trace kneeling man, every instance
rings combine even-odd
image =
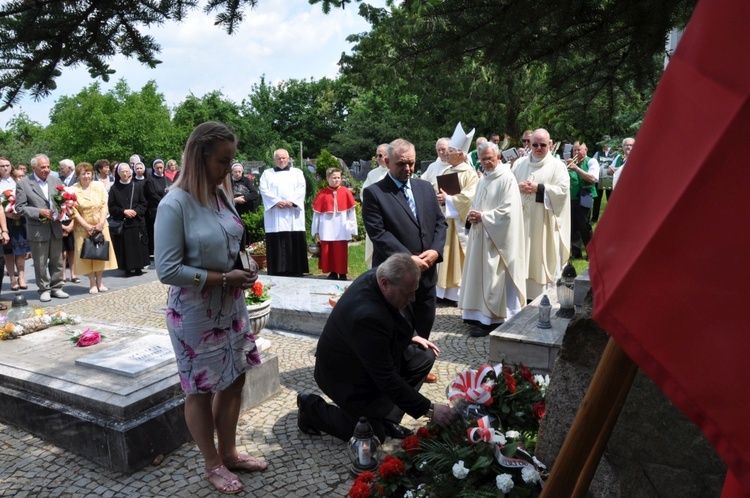
[[[420,270],[410,255],[398,253],[391,256],[377,268],[368,271],[357,278],[334,307],[319,340],[316,354],[315,379],[320,388],[336,405],[329,404],[318,395],[305,393],[298,394],[298,426],[304,433],[317,434],[323,431],[345,441],[349,440],[360,416],[367,417],[376,435],[383,441],[386,435],[396,438],[404,438],[412,432],[398,424],[405,412],[415,418],[427,415],[440,425],[449,424],[454,412],[446,405],[434,404],[418,392],[431,369],[439,350],[434,344],[415,333],[414,315],[411,307],[419,282]]]

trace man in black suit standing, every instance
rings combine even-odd
[[[337,404],[333,406],[316,394],[300,393],[297,398],[298,410],[298,428],[308,434],[318,434],[323,431],[345,441],[349,440],[360,416],[367,417],[376,435],[382,442],[386,435],[396,438],[404,438],[412,432],[399,424],[405,411],[415,418],[427,415],[438,424],[445,425],[452,419],[454,412],[446,405],[433,404],[418,391],[431,368],[439,351],[434,344],[414,333],[414,314],[411,306],[419,284],[420,269],[408,254],[396,253],[376,268],[368,271],[355,280],[334,307],[318,342],[316,354],[315,379],[320,389]]]
[[[377,266],[395,253],[410,254],[422,273],[413,306],[416,320],[416,331],[419,336],[428,339],[434,322],[436,305],[435,288],[437,281],[436,264],[442,261],[442,254],[445,243],[447,225],[431,184],[425,181],[411,178],[415,164],[415,148],[410,142],[398,138],[389,145],[386,161],[389,171],[386,177],[363,191],[363,219],[367,233],[372,241],[374,250],[373,266]]]

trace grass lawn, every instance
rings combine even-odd
[[[361,274],[368,270],[370,268],[364,263],[365,255],[365,241],[360,241],[358,242],[350,242],[348,249],[348,266],[349,272],[347,276],[349,280],[354,280]],[[314,276],[323,274],[318,267],[318,258],[310,258],[309,261],[310,274]]]

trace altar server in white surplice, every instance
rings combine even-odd
[[[529,269],[526,284],[526,298],[532,300],[553,287],[556,279],[570,254],[570,179],[565,164],[550,153],[551,141],[549,134],[545,129],[536,129],[532,135],[532,154],[516,160],[513,170],[521,194],[524,219],[524,228],[526,236],[526,257]]]
[[[479,327],[469,333],[473,336],[483,336],[515,314],[525,305],[525,294],[527,267],[525,256],[525,238],[521,198],[516,179],[508,165],[502,164],[498,147],[491,141],[478,146],[478,157],[485,174],[480,180],[467,217],[469,228],[467,251],[464,263],[459,303],[464,321]]]

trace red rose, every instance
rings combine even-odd
[[[505,378],[505,382],[507,390],[511,393],[515,393],[516,391],[516,381],[514,377],[510,374],[506,373],[504,374]]]
[[[533,382],[533,376],[531,372],[525,365],[521,364],[520,367],[520,372],[522,379],[523,379],[529,382]]]
[[[401,448],[405,450],[408,454],[412,455],[417,453],[421,447],[421,441],[418,436],[412,435],[412,436],[405,437],[401,444]]]
[[[88,329],[84,331],[76,343],[76,346],[81,347],[85,347],[97,344],[101,341],[101,337],[98,332]]]
[[[418,438],[423,439],[421,440],[426,440],[431,438],[432,434],[428,429],[424,427],[419,427],[416,434]]]
[[[65,187],[63,186],[65,185],[58,185],[56,188],[57,191],[62,192],[63,192]]]
[[[391,455],[387,455],[383,461],[378,469],[378,473],[381,478],[396,477],[405,474],[405,468],[404,464],[400,459],[396,458]]]
[[[535,416],[539,419],[543,417],[546,412],[546,407],[544,401],[540,401],[535,403],[532,406],[532,411]]]
[[[372,472],[368,471],[367,471],[360,473],[358,477],[354,480],[366,483],[370,483],[374,482],[375,478],[375,476]]]
[[[370,488],[367,483],[357,480],[356,479],[349,491],[348,496],[351,498],[368,498],[370,495]]]

